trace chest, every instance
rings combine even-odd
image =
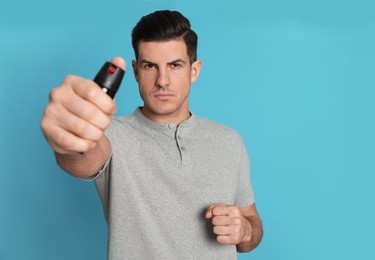
[[[147,135],[131,139],[126,145],[118,145],[114,147],[114,153],[112,161],[112,173],[113,185],[121,190],[122,194],[136,194],[152,205],[153,201],[158,204],[162,201],[176,201],[190,205],[196,205],[201,207],[215,203],[222,202],[233,205],[237,189],[239,157],[238,149],[224,139],[207,136],[193,137],[177,132],[175,136],[161,136],[157,138]]]

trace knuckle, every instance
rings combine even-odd
[[[105,113],[109,114],[116,110],[116,106],[114,102],[112,101],[113,102],[108,102],[108,104],[105,108]]]
[[[87,131],[87,123],[86,123],[82,120],[77,120],[79,121],[75,122],[74,126],[75,130],[75,134],[79,135],[80,136],[84,136]]]
[[[217,205],[213,207],[212,211],[214,215],[217,215],[221,208],[221,206],[219,205]]]
[[[58,134],[56,137],[56,143],[60,145],[63,148],[69,150],[73,148],[74,143],[71,138],[70,138],[63,134]]]
[[[100,139],[104,133],[103,131],[95,127],[84,121],[79,120],[79,121],[75,123],[74,128],[75,126],[75,131],[74,129],[75,134],[79,136],[80,137],[91,140],[96,141],[100,140]]]
[[[53,89],[52,89],[49,95],[49,98],[50,102],[55,102],[59,99],[60,95],[60,88],[58,87]]]
[[[70,85],[76,78],[76,76],[72,75],[68,75],[63,79],[62,84],[63,85]]]
[[[216,242],[223,243],[221,244],[226,243],[226,240],[224,236],[217,236],[216,240],[218,241]]]
[[[51,125],[55,124],[52,122],[55,120],[53,120],[55,112],[54,112],[55,110],[54,105],[53,107],[50,103],[46,108],[44,112],[44,114],[41,120],[40,127],[45,134],[48,132],[51,126]]]
[[[99,141],[102,137],[104,133],[104,132],[100,130],[97,130],[92,133],[92,137],[91,139],[95,141]]]
[[[55,143],[58,143],[59,146],[66,150],[73,151],[87,152],[90,148],[90,144],[91,142],[86,140],[82,140],[79,142],[73,139],[68,136],[64,135],[60,135],[59,138],[59,140]]]
[[[84,108],[80,109],[81,110],[80,112],[83,118],[89,120],[89,121],[94,118],[94,117],[97,112],[94,108],[89,106],[85,106]]]
[[[239,226],[241,223],[241,219],[239,218],[234,218],[233,220],[233,224],[237,226]]]
[[[233,215],[237,215],[238,213],[238,208],[234,206],[230,206],[228,209],[229,214]]]
[[[85,141],[81,143],[80,146],[79,150],[83,152],[87,152],[87,151],[91,150],[91,149],[93,142],[89,141]]]
[[[87,84],[85,86],[85,98],[89,100],[95,100],[97,97],[98,92],[97,89],[92,87]]]
[[[240,236],[239,235],[241,231],[241,227],[239,226],[235,226],[234,230],[234,234],[235,232],[236,236]]]
[[[108,128],[111,122],[111,117],[107,117],[109,116],[105,117],[104,116],[103,123],[103,129],[104,129]]]
[[[48,128],[48,122],[46,118],[44,117],[43,117],[40,124],[40,127],[43,133],[46,133]]]
[[[233,242],[237,242],[236,243],[240,241],[240,237],[239,233],[236,233],[233,237]]]
[[[40,127],[43,132],[46,132],[44,130],[46,129],[45,120],[44,118],[43,118],[40,123]]]
[[[43,120],[46,121],[48,117],[49,118],[51,116],[53,116],[55,109],[54,105],[52,104],[48,104],[45,109],[43,117]]]
[[[219,227],[218,226],[214,226],[213,229],[213,231],[216,235],[219,231]]]

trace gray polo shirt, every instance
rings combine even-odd
[[[194,115],[177,127],[173,122],[161,125],[146,118],[138,108],[133,115],[124,117],[115,117],[106,133],[112,143],[112,157],[94,180],[101,200],[108,225],[108,259],[237,259],[236,246],[219,244],[212,232],[212,225],[204,216],[209,205],[221,202],[242,207],[248,206],[255,202],[250,182],[248,157],[240,136],[230,128]]]

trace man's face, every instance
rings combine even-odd
[[[164,42],[140,42],[138,52],[138,60],[132,63],[135,76],[139,86],[140,94],[144,102],[144,107],[142,111],[146,114],[161,122],[163,118],[178,118],[185,117],[189,114],[188,99],[191,84],[197,80],[201,66],[201,62],[197,61],[190,65],[189,57],[187,53],[186,45],[182,39],[177,39]]]

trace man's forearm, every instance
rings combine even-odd
[[[249,222],[251,231],[250,241],[245,241],[240,243],[236,245],[238,253],[239,252],[248,252],[252,250],[258,246],[262,238],[263,234],[262,222],[261,221],[258,217],[250,216],[245,217],[245,219]]]
[[[55,153],[56,160],[59,166],[64,170],[72,175],[76,177],[83,178],[88,178],[92,176],[99,171],[104,164],[109,158],[111,154],[111,145],[107,137],[103,136],[103,137],[98,143],[96,147],[92,150],[86,153],[80,154],[61,154]]]

